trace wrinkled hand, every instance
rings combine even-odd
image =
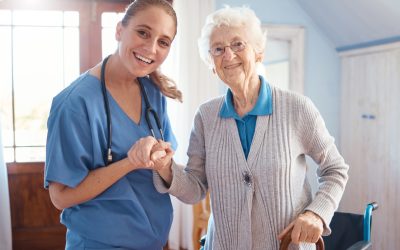
[[[147,136],[138,140],[130,149],[127,154],[127,158],[129,159],[130,163],[134,165],[136,169],[137,168],[145,167],[150,168],[154,167],[154,162],[150,159],[151,151],[154,145],[158,144],[158,142],[155,138],[151,136]]]
[[[161,140],[159,140],[157,144],[154,145],[151,151],[151,155],[150,158],[151,160],[154,164],[153,169],[158,171],[171,165],[174,152],[169,142],[165,142]]]
[[[317,242],[323,231],[323,222],[321,218],[316,214],[310,211],[306,211],[298,216],[296,220],[292,221],[278,236],[279,240],[282,240],[284,235],[293,227],[293,230],[291,235],[292,243],[299,244],[300,242],[315,243]]]

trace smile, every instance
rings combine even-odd
[[[231,64],[223,67],[226,69],[232,69],[240,66],[242,64],[240,63],[234,63],[236,64]]]
[[[134,54],[136,58],[143,62],[148,63],[146,64],[150,64],[154,61],[143,56],[136,54]]]

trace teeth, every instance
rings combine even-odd
[[[137,56],[135,57],[142,61],[149,64],[153,62],[152,61],[151,59],[148,59],[142,56],[136,54],[135,56]]]

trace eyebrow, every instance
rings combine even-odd
[[[229,43],[230,44],[235,41],[239,41],[238,40],[242,41],[244,40],[240,37],[238,36],[234,36],[236,37],[233,37]],[[218,45],[222,45],[225,43],[223,42],[214,42],[216,43],[212,43],[210,47],[212,47]]]
[[[140,24],[142,25],[138,25],[134,28],[145,28],[151,31],[153,30],[151,27],[145,24]],[[173,39],[167,35],[162,35],[162,37],[169,39],[171,42]]]

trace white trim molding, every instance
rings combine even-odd
[[[290,73],[289,80],[289,89],[304,94],[304,53],[305,35],[305,31],[303,27],[295,25],[285,25],[263,24],[263,29],[267,31],[267,47],[269,38],[279,40],[283,40],[289,42],[290,46],[290,56],[289,69]]]
[[[355,49],[342,52],[339,52],[340,57],[348,57],[362,55],[380,52],[388,50],[396,49],[400,48],[400,42],[394,42],[392,43],[386,44],[373,46],[365,48]]]

